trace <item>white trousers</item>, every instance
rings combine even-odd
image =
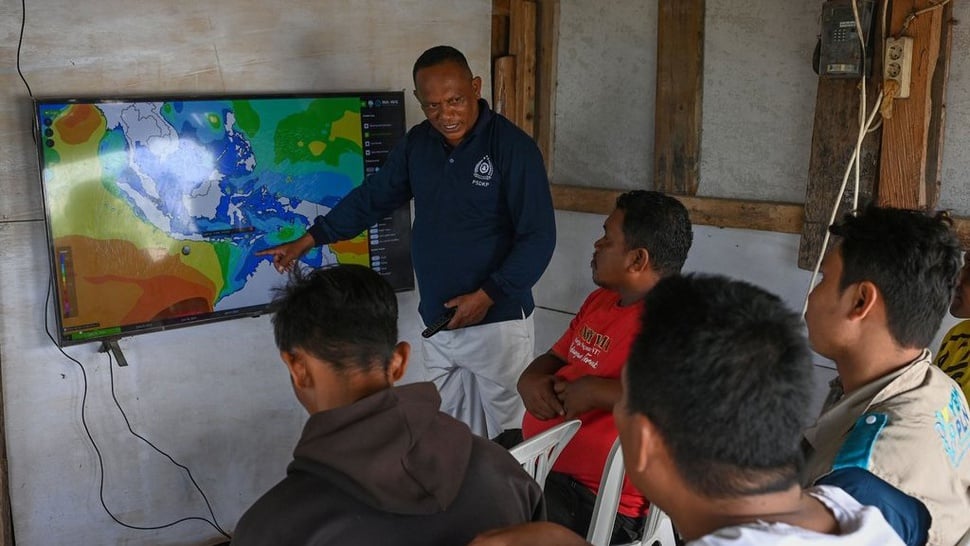
[[[468,424],[474,434],[493,439],[506,429],[521,428],[524,406],[515,386],[521,373],[534,357],[534,324],[531,316],[521,319],[468,327],[452,331],[443,330],[422,341],[422,353],[429,377],[439,390],[442,400],[442,411]]]

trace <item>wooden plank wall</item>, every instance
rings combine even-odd
[[[658,37],[654,142],[654,189],[678,195],[696,195],[699,181],[704,64],[704,32],[705,0],[658,0]]]
[[[877,202],[882,205],[923,210],[936,204],[928,200],[927,181],[927,170],[932,108],[932,84],[940,52],[943,10],[937,9],[913,18],[904,33],[914,39],[910,96],[906,99],[893,100],[892,117],[884,120],[882,135],[883,149],[877,195]],[[925,5],[925,0],[894,0],[889,15],[891,35],[897,35],[903,32],[904,23],[913,11]],[[934,139],[943,138],[938,133]]]
[[[802,234],[797,265],[810,270],[817,260],[840,186],[858,135],[860,96],[858,80],[819,79],[817,94],[816,115],[805,204],[702,198],[695,197],[698,188],[704,69],[704,0],[658,0],[658,49],[654,163],[654,188],[683,197],[696,224]],[[886,129],[875,129],[864,140],[860,150],[859,204],[875,199],[886,205],[931,208],[937,203],[945,110],[943,99],[946,86],[951,33],[944,22],[949,22],[952,5],[911,19],[908,31],[919,36],[911,99],[895,103],[897,121],[884,123]],[[553,177],[552,139],[555,104],[555,73],[559,0],[493,0],[493,58],[496,108],[536,138]],[[553,184],[554,203],[558,209],[609,214],[619,190],[583,188]],[[895,0],[888,18],[890,29],[898,28],[920,0]],[[854,181],[851,176],[836,218],[852,206]],[[867,88],[866,105],[871,108],[877,95],[880,78],[873,78]],[[966,245],[970,240],[970,221],[956,218],[957,230]],[[882,40],[875,40],[875,74],[881,74]]]
[[[559,0],[493,0],[492,34],[493,90],[493,109],[511,120],[535,139],[546,161],[547,169],[552,170],[551,157],[554,116],[556,66],[558,34]]]

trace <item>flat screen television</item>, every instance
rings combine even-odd
[[[272,267],[271,257],[254,255],[256,251],[299,238],[317,215],[324,214],[369,174],[377,171],[405,130],[403,91],[321,94],[89,99],[43,99],[35,101],[38,152],[61,346],[265,312],[275,289],[287,280]],[[302,259],[305,266],[318,267],[336,263],[366,264],[384,275],[396,290],[414,289],[410,253],[410,208],[406,205],[353,239],[313,250]]]

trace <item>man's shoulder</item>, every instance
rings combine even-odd
[[[903,542],[876,508],[862,506],[841,489],[827,486],[809,488],[808,493],[824,505],[838,522],[841,533],[837,535],[824,534],[784,523],[768,523],[762,521],[723,528],[699,539],[688,543],[688,546],[713,546],[762,545],[777,544],[783,541],[785,545],[795,546],[804,545],[902,546]]]
[[[261,496],[245,512],[240,519],[234,532],[233,545],[254,545],[265,544],[267,540],[280,540],[291,529],[298,518],[297,513],[310,499],[321,500],[320,492],[330,490],[330,488],[323,489],[312,484],[314,479],[304,474],[295,474],[291,473]],[[333,495],[332,491],[321,496]]]
[[[970,342],[970,320],[964,320],[957,323],[949,329],[943,339],[943,343],[962,342]]]

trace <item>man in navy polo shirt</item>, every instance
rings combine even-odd
[[[450,308],[455,311],[445,330],[423,341],[423,356],[429,374],[442,395],[442,410],[467,423],[476,433],[493,439],[505,430],[518,428],[525,411],[515,385],[520,374],[533,357],[534,343],[532,287],[547,267],[555,245],[555,222],[548,181],[540,152],[532,139],[508,120],[494,113],[481,97],[481,78],[474,77],[463,54],[450,46],[438,46],[425,51],[413,65],[414,92],[428,120],[412,128],[390,154],[381,170],[369,177],[324,216],[316,218],[312,227],[298,240],[260,252],[271,256],[278,271],[288,270],[309,248],[353,237],[413,198],[415,213],[412,236],[412,257],[421,298],[418,310],[425,324],[432,324]]]

